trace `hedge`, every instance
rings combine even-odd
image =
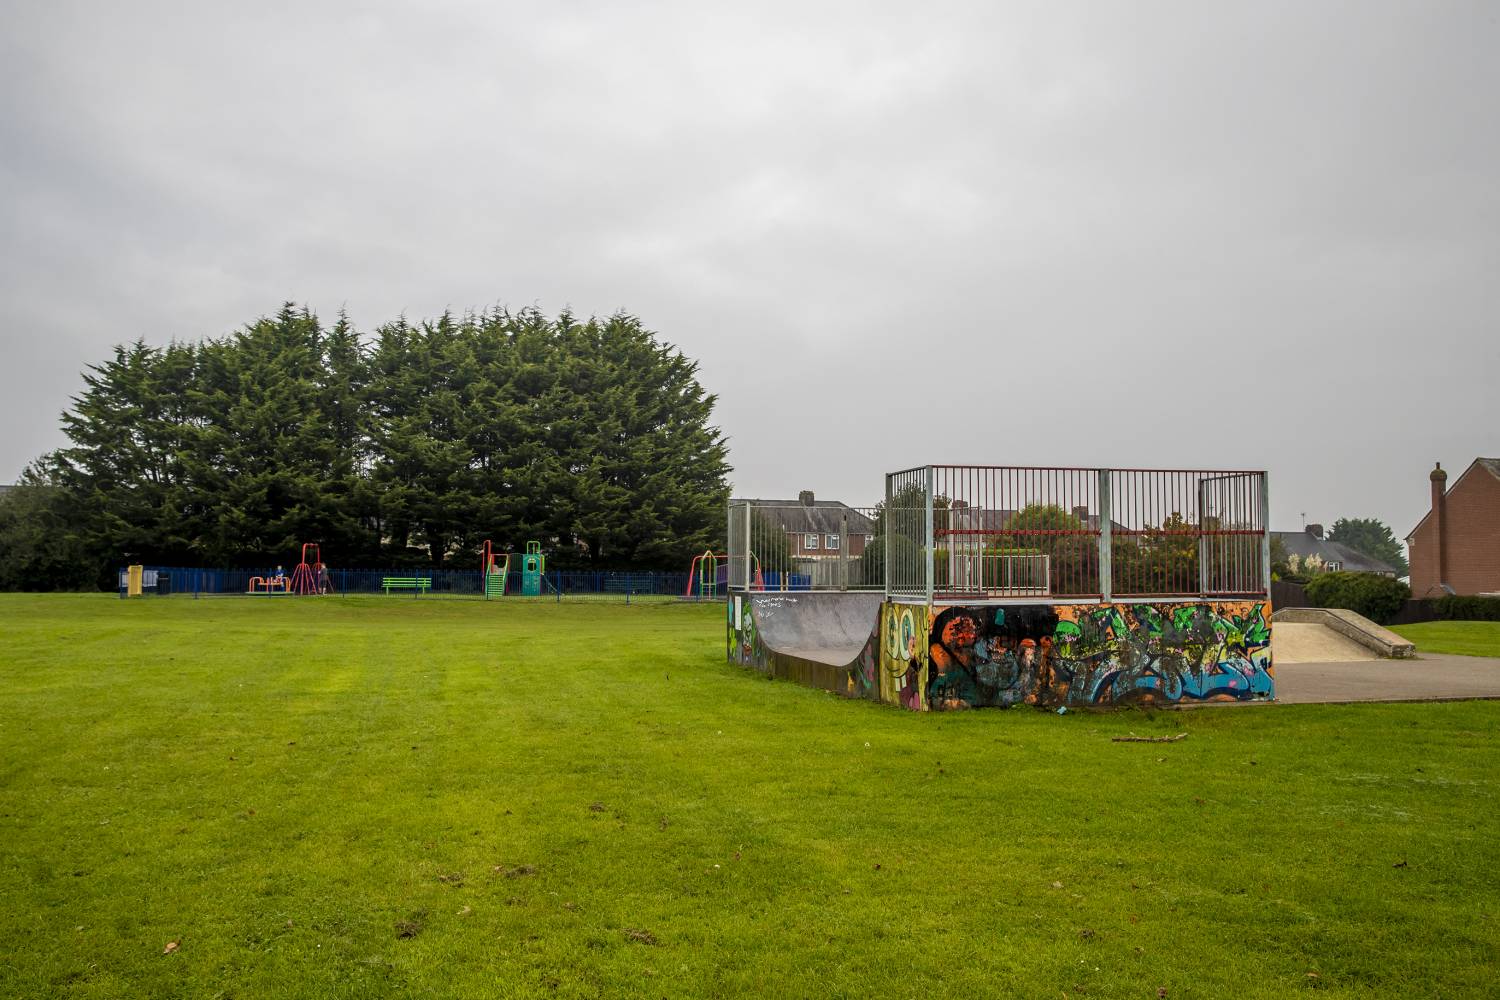
[[[1500,621],[1500,597],[1489,597],[1450,595],[1428,601],[1437,620],[1490,621]]]
[[[1324,608],[1340,608],[1353,611],[1381,624],[1386,624],[1397,614],[1411,595],[1410,588],[1400,580],[1375,574],[1338,571],[1320,574],[1312,578],[1305,586],[1306,597],[1314,606]]]

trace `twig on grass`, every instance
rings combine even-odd
[[[1189,733],[1184,732],[1173,735],[1149,737],[1139,736],[1133,733],[1126,736],[1116,736],[1111,738],[1112,742],[1166,743],[1175,742],[1186,738]]]

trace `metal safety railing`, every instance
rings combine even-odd
[[[1267,476],[1261,471],[1229,471],[929,465],[887,475],[885,501],[875,513],[874,545],[885,548],[885,591],[892,596],[933,600],[1031,598],[1102,600],[1188,596],[1263,596],[1270,591]]]
[[[728,535],[728,577],[731,590],[754,591],[809,590],[830,591],[883,591],[885,587],[884,560],[872,547],[877,533],[878,508],[850,506],[839,502],[783,503],[750,500],[730,502],[726,527]]]

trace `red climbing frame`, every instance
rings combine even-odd
[[[301,560],[294,570],[290,583],[290,590],[293,594],[304,595],[317,595],[327,591],[327,578],[326,567],[321,558],[319,543],[304,543],[301,552]],[[309,551],[313,562],[309,563]]]

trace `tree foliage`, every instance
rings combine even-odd
[[[625,313],[601,319],[505,310],[381,325],[367,344],[343,315],[326,327],[309,310],[289,305],[227,337],[157,348],[138,340],[86,371],[82,390],[62,420],[70,445],[39,460],[0,510],[0,587],[35,589],[103,582],[124,561],[166,565],[254,566],[285,562],[303,541],[320,541],[325,559],[347,566],[415,563],[469,566],[484,538],[507,550],[541,539],[553,565],[661,567],[687,563],[694,552],[721,547],[727,471],[725,440],[710,420],[716,399],[697,382],[697,365]]]
[[[1396,539],[1389,525],[1375,518],[1339,518],[1333,525],[1328,537],[1330,541],[1339,543],[1394,568],[1398,576],[1408,576],[1409,568],[1402,544]]]

